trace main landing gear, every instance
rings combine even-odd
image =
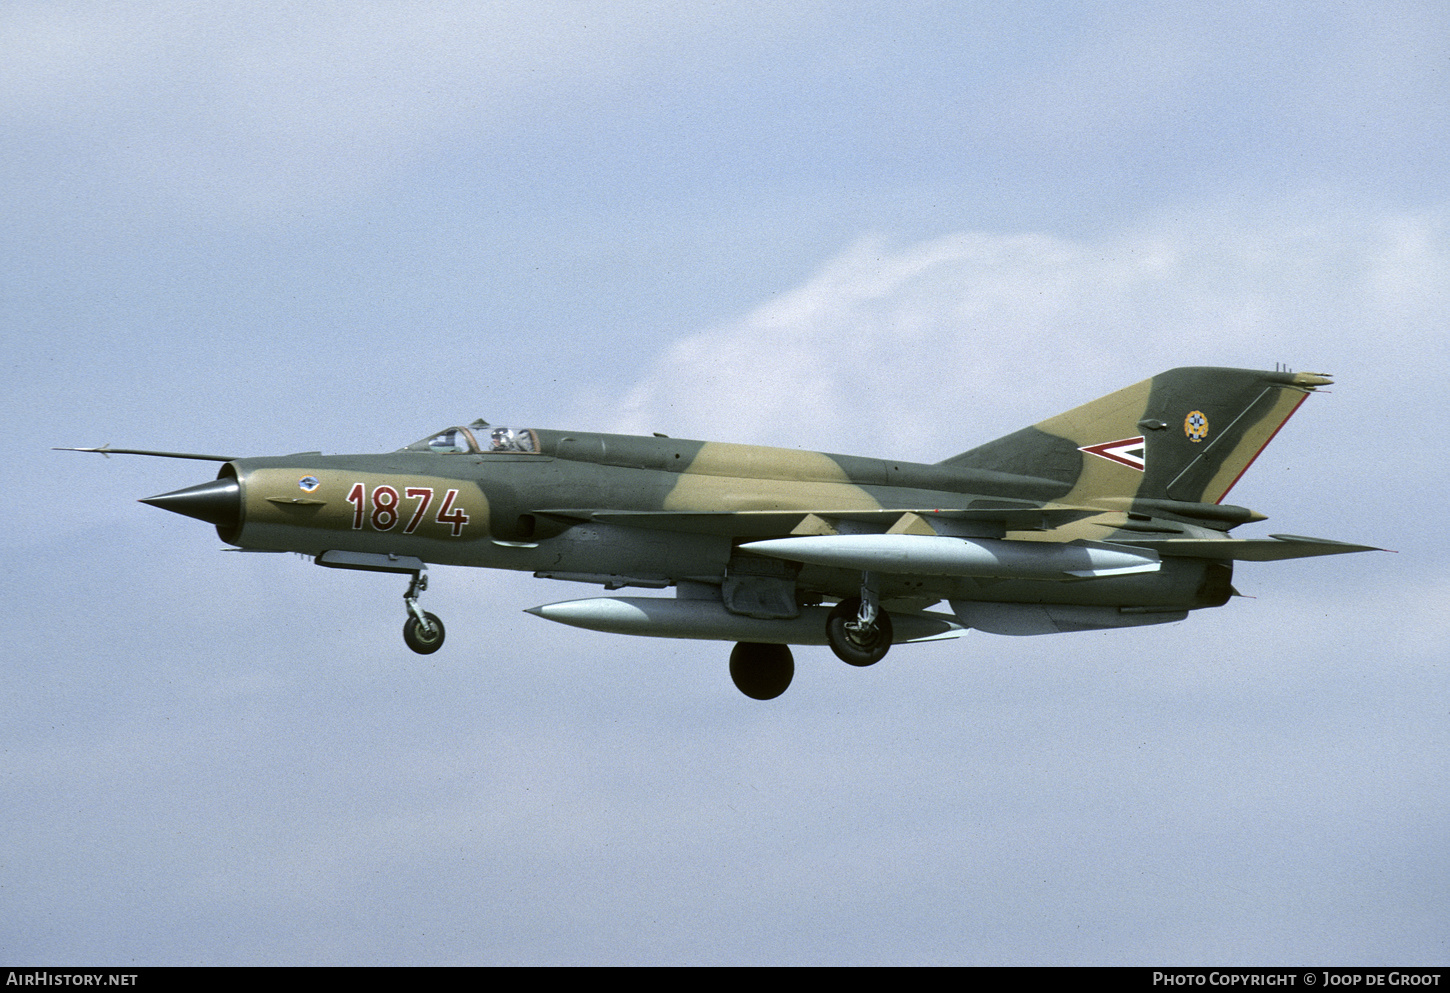
[[[893,636],[890,615],[879,607],[878,591],[871,573],[862,573],[861,597],[847,598],[836,605],[828,615],[826,635],[830,646],[837,657],[851,665],[860,667],[869,666],[881,660],[891,647]]]
[[[844,599],[827,614],[826,638],[835,654],[850,665],[862,667],[874,664],[886,655],[893,641],[893,627],[889,614],[880,608],[878,590],[871,573],[862,573],[861,596]],[[792,681],[795,667],[790,647],[783,644],[740,642],[735,645],[730,657],[730,674],[735,685],[745,695],[758,700],[771,700],[783,694]]]

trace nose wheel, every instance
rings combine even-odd
[[[444,625],[437,616],[429,612],[422,612],[422,622],[416,617],[410,616],[405,623],[403,631],[404,640],[408,647],[416,653],[424,655],[435,653],[442,645],[445,635]]]
[[[411,650],[422,655],[432,654],[442,647],[445,637],[445,629],[441,620],[434,614],[422,610],[418,603],[418,595],[427,588],[427,575],[420,570],[414,573],[412,581],[404,597],[409,615],[403,630],[404,641]]]

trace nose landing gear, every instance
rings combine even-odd
[[[427,588],[427,575],[421,570],[416,572],[404,597],[409,616],[404,625],[403,638],[408,647],[416,653],[425,655],[434,653],[442,646],[445,636],[444,625],[438,617],[430,612],[422,611],[418,604],[418,595]]]
[[[400,555],[330,550],[316,556],[315,563],[323,567],[408,575],[413,577],[404,598],[408,613],[403,632],[404,641],[411,650],[419,654],[432,654],[441,648],[445,637],[444,625],[436,615],[422,610],[418,604],[419,594],[427,589],[426,565],[420,558]]]

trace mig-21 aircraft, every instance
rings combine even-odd
[[[442,621],[419,607],[429,563],[520,570],[545,578],[623,588],[675,589],[675,596],[607,596],[545,604],[527,612],[565,624],[613,633],[737,642],[730,656],[730,676],[745,695],[766,700],[782,694],[795,674],[790,645],[826,645],[854,667],[876,664],[894,644],[957,637],[969,629],[1007,635],[1029,635],[1160,624],[1230,600],[1234,561],[1262,561],[1371,550],[1368,546],[1287,535],[1235,540],[1228,532],[1265,516],[1221,501],[1309,393],[1332,382],[1325,374],[1180,367],[935,464],[736,444],[473,424],[446,428],[392,453],[239,458],[129,449],[69,449],[221,461],[217,479],[141,501],[213,524],[222,540],[241,549],[302,552],[321,566],[408,575],[404,640],[415,653],[432,654],[445,641]],[[951,613],[927,610],[944,599]]]

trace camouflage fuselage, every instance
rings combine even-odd
[[[1130,526],[1129,507],[1096,507],[1068,498],[1077,480],[1024,475],[949,463],[932,465],[773,448],[661,438],[540,430],[538,453],[437,454],[409,451],[378,455],[303,455],[235,460],[219,474],[240,482],[242,512],[238,527],[217,529],[224,540],[242,547],[318,554],[338,550],[414,556],[430,563],[510,569],[616,585],[669,586],[685,581],[718,584],[746,558],[735,549],[745,539],[886,530],[1056,542],[1110,539]],[[956,577],[881,576],[882,597],[1185,608],[1222,604],[1229,594],[1227,564],[1174,558],[1153,574],[1068,582]],[[859,572],[805,565],[794,578],[801,602],[854,595],[861,583]],[[1075,507],[1067,524],[990,518],[1000,508],[1019,508],[1030,519],[1038,508]],[[1223,536],[1187,519],[1168,520],[1156,513],[1155,533]],[[983,511],[982,519],[938,517],[934,512]]]

